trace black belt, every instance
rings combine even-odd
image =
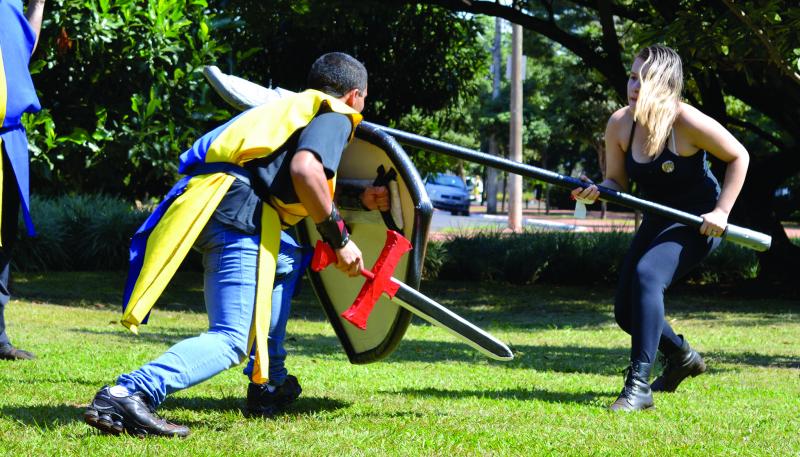
[[[194,176],[217,173],[225,173],[235,177],[247,185],[251,187],[251,176],[250,171],[243,167],[234,164],[223,162],[213,162],[195,165],[187,174]]]
[[[9,132],[13,130],[23,129],[24,127],[21,125],[13,125],[15,126],[1,127],[0,130],[0,134],[3,134]]]

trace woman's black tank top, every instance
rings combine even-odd
[[[630,134],[627,151],[625,155],[625,167],[629,179],[636,183],[639,192],[643,198],[681,210],[698,215],[710,212],[715,207],[720,191],[719,183],[711,172],[706,159],[706,152],[701,150],[691,156],[684,157],[670,150],[666,144],[664,149],[652,162],[640,163],[633,159],[632,144],[636,125],[634,121]]]

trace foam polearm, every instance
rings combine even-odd
[[[577,178],[566,176],[544,169],[506,159],[411,133],[362,121],[358,128],[380,129],[392,136],[401,144],[451,156],[566,188],[587,187],[589,184]],[[217,67],[207,66],[203,70],[207,79],[219,94],[231,105],[243,109],[263,104],[292,92],[279,88],[269,89],[241,78],[222,73]],[[701,217],[608,188],[598,186],[600,193],[600,199],[638,210],[662,216],[699,229],[703,222]],[[771,239],[769,235],[731,224],[728,224],[722,238],[747,248],[763,252],[771,247]]]
[[[401,144],[451,156],[523,176],[540,180],[552,184],[571,189],[579,187],[585,188],[591,184],[577,178],[566,176],[551,171],[440,141],[403,131],[373,124],[374,128],[379,128],[394,137]],[[703,219],[699,216],[685,212],[606,187],[598,186],[601,199],[627,207],[662,216],[698,229],[703,223]],[[771,247],[771,236],[732,224],[728,224],[722,238],[747,248],[763,252]]]

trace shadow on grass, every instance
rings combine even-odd
[[[121,272],[51,272],[47,274],[21,273],[15,274],[12,286],[12,296],[16,299],[67,306],[116,310],[121,312],[122,296],[126,274]],[[160,310],[181,311],[206,313],[203,290],[203,274],[199,272],[178,272],[155,304],[153,309]],[[292,300],[292,317],[318,322],[327,320],[308,281],[304,280],[298,291],[298,295]]]
[[[527,345],[513,346],[515,359],[508,362],[493,361],[464,344],[458,343],[424,340],[416,340],[405,339],[392,354],[378,363],[443,362],[490,363],[504,369],[535,369],[541,371],[549,371],[569,373],[588,373],[611,374],[620,373],[627,363],[627,358],[630,351],[626,348],[603,348],[572,346],[539,346]],[[333,336],[311,335],[296,335],[287,340],[288,353],[310,357],[328,357],[342,354],[342,350],[337,338]]]
[[[508,362],[492,361],[463,343],[412,339],[405,338],[393,353],[378,363],[437,362],[491,363],[505,369],[529,369],[567,373],[591,373],[605,375],[619,374],[628,364],[629,351],[627,347],[606,348],[571,345],[510,345],[516,359]],[[715,364],[728,364],[775,368],[800,368],[800,356],[780,354],[768,355],[749,352],[739,353],[723,351],[701,352],[713,371],[729,371],[736,368],[720,367]],[[290,354],[308,357],[339,357],[344,353],[336,336],[297,334],[287,337],[285,344]],[[134,335],[124,331],[73,328],[68,331],[119,338],[128,342],[156,343],[170,345],[195,336],[201,332],[149,331]]]
[[[112,272],[50,272],[46,274],[24,273],[16,273],[11,287],[12,296],[16,299],[50,303],[59,305],[105,309],[121,309],[123,291],[126,278],[126,272],[110,271]],[[198,272],[178,272],[156,304],[157,309],[185,311],[205,312],[202,286],[203,274]]]
[[[608,348],[588,347],[572,345],[559,346],[553,345],[542,346],[526,345],[512,346],[515,356],[514,360],[507,362],[492,361],[464,344],[438,341],[406,339],[402,341],[397,350],[378,363],[443,362],[491,363],[499,368],[545,371],[568,373],[589,373],[605,375],[620,375],[628,363],[630,351],[628,347]],[[789,355],[766,355],[753,353],[713,352],[702,353],[714,371],[723,371],[727,369],[714,367],[714,363],[735,364],[760,367],[772,367],[795,368],[800,367],[800,357]],[[316,335],[297,335],[290,338],[287,342],[289,353],[310,357],[322,357],[340,355],[342,351],[336,337]]]
[[[629,351],[628,347],[608,348],[588,347],[572,345],[510,345],[516,358],[508,362],[494,362],[462,343],[412,339],[406,339],[401,342],[398,349],[379,363],[434,362],[452,362],[491,363],[506,369],[531,369],[567,373],[592,373],[606,375],[618,374],[627,366]],[[800,368],[800,357],[782,354],[767,355],[750,352],[740,353],[721,351],[701,352],[713,371],[729,371],[731,368],[715,367],[715,363],[775,368]],[[327,357],[340,356],[344,353],[336,336],[298,334],[287,337],[286,346],[290,354],[311,357]],[[195,336],[200,332],[151,331],[141,333],[137,336],[124,331],[87,329],[77,328],[69,331],[80,333],[116,337],[129,342],[155,343],[169,345]]]
[[[611,303],[603,293],[591,291],[580,291],[573,288],[549,288],[538,286],[501,287],[444,281],[425,282],[421,291],[477,323],[491,322],[506,327],[534,328],[573,327],[600,325],[610,322],[608,312]],[[119,309],[125,280],[125,272],[51,272],[46,275],[29,273],[16,275],[12,291],[15,298],[69,306]],[[205,312],[203,292],[203,274],[198,272],[178,272],[154,307],[161,310]],[[292,301],[292,316],[315,322],[327,320],[306,277],[301,283],[298,294]],[[595,309],[597,313],[586,313]],[[429,325],[418,320],[418,324]]]
[[[454,399],[458,399],[471,397],[480,398],[514,400],[536,400],[553,403],[594,404],[599,399],[605,399],[611,396],[611,392],[601,392],[589,391],[580,393],[562,392],[555,392],[538,389],[521,389],[523,388],[496,390],[454,390],[429,388],[421,389],[403,389],[396,393],[405,395]],[[394,392],[381,392],[385,394]]]
[[[198,411],[206,410],[220,412],[236,412],[241,410],[244,405],[241,397],[226,397],[222,398],[202,397],[184,397],[168,397],[165,401],[159,408],[159,413],[177,408]]]
[[[83,413],[87,407],[65,404],[60,405],[10,406],[0,407],[0,415],[11,418],[28,426],[48,430],[74,422],[83,422]],[[159,410],[158,414],[165,413],[168,418],[171,410],[179,408],[195,411],[211,411],[223,413],[237,412],[243,412],[244,399],[234,397],[222,398],[199,397],[185,398],[180,398],[169,398]],[[328,398],[302,397],[277,416],[284,415],[310,415],[322,412],[327,412],[349,407],[350,403]],[[209,426],[208,420],[181,420],[186,426]],[[253,417],[257,421],[260,417]]]
[[[10,388],[9,386],[16,384],[23,384],[27,386],[32,385],[42,385],[51,386],[54,384],[63,384],[69,386],[74,385],[97,386],[99,381],[96,379],[67,376],[63,373],[59,373],[55,376],[22,376],[16,371],[5,372],[4,367],[4,361],[0,361],[0,385],[3,389]],[[41,358],[37,361],[31,363],[41,363]],[[14,362],[6,362],[9,363],[16,363]]]
[[[731,371],[728,369],[715,367],[715,363],[743,365],[768,368],[792,368],[796,369],[800,368],[800,357],[791,355],[767,355],[750,352],[736,353],[721,351],[712,351],[708,352],[703,352],[702,354],[706,362],[713,371]]]
[[[309,397],[301,397],[293,403],[285,412],[285,414],[314,415],[313,414],[321,412],[330,412],[349,407],[352,403],[329,398]]]
[[[594,328],[613,324],[613,286],[587,288],[545,285],[511,286],[499,283],[470,283],[455,281],[424,281],[421,288],[422,292],[481,327],[526,330],[572,328]],[[126,275],[122,272],[52,272],[47,274],[16,274],[12,292],[16,298],[72,306],[119,310]],[[727,324],[744,326],[767,325],[780,325],[786,322],[785,313],[797,313],[798,300],[767,300],[743,298],[724,290],[717,294],[703,294],[706,289],[679,287],[667,295],[667,311],[669,316],[697,319],[715,319],[714,313],[732,312],[758,315],[757,319],[750,320],[746,317]],[[201,272],[179,272],[157,302],[155,309],[205,313]],[[318,303],[308,280],[304,279],[292,304],[292,317],[314,322],[322,322],[328,320]],[[415,325],[431,325],[415,317]]]
[[[493,319],[500,315],[499,321],[514,326],[525,327],[554,324],[548,317],[558,318],[556,325],[579,326],[610,322],[614,292],[614,285],[582,287],[543,284],[521,285],[487,282],[437,281],[423,281],[420,291],[441,303],[477,320]],[[126,272],[80,272],[14,273],[11,293],[15,298],[65,305],[117,309],[120,304],[126,277]],[[749,297],[735,288],[676,285],[667,294],[668,312],[692,312],[701,310],[705,312],[774,313],[797,312],[799,301],[795,299],[769,299]],[[160,309],[182,310],[204,312],[203,290],[203,276],[202,272],[182,271],[176,274],[156,305]],[[292,301],[295,314],[310,320],[325,320],[324,314],[318,304],[309,281],[305,277],[301,284],[299,296]],[[586,320],[580,315],[590,315]],[[542,312],[553,316],[541,316]]]
[[[787,311],[787,315],[773,314],[765,314],[744,316],[740,318],[724,318],[723,325],[730,327],[779,327],[785,325],[796,325],[800,320],[797,319],[797,313],[792,319],[791,312]],[[698,321],[707,321],[711,322],[720,320],[719,316],[711,312],[692,310],[685,310],[685,312],[676,312],[668,313],[667,318],[690,319]],[[720,311],[715,312],[720,314]]]
[[[0,407],[0,415],[8,417],[32,427],[37,427],[44,430],[47,430],[68,424],[77,421],[83,421],[82,416],[86,406],[78,406],[66,404],[60,405],[45,405],[23,406],[6,406]]]
[[[241,397],[214,398],[206,397],[179,397],[177,398],[168,398],[159,410],[159,415],[162,411],[169,416],[169,411],[179,408],[194,411],[212,411],[222,413],[241,413],[247,417],[245,409],[245,399]],[[277,418],[287,415],[312,415],[317,413],[334,411],[348,407],[352,404],[330,398],[306,397],[302,396],[273,418]],[[196,420],[185,420],[181,422],[188,426],[200,426],[209,427],[208,419]],[[264,419],[271,420],[272,418],[257,416],[249,416],[248,418],[254,420]]]
[[[197,331],[191,332],[165,331],[161,328],[156,331],[141,330],[138,335],[132,333],[120,326],[118,330],[101,330],[82,328],[71,328],[67,331],[83,334],[104,336],[112,338],[117,338],[128,343],[134,343],[138,342],[147,343],[161,343],[171,345],[185,339],[197,336],[207,329],[198,329]]]
[[[492,361],[465,344],[458,343],[415,339],[405,339],[394,353],[378,363],[436,362],[449,362],[492,363],[507,369],[531,369],[569,373],[590,373],[613,374],[618,372],[626,365],[628,350],[623,348],[603,348],[572,346],[543,346],[521,345],[511,347],[515,354],[515,360],[508,362],[498,362]],[[338,357],[343,356],[343,350],[337,338],[333,336],[300,334],[291,336],[286,339],[285,345],[289,354],[313,358]],[[170,345],[186,338],[194,337],[197,333],[166,332],[162,331],[142,332],[136,336],[122,331],[85,329],[69,329],[78,333],[106,336],[119,339],[129,343],[153,343]]]

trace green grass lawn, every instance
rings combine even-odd
[[[445,332],[415,320],[397,351],[385,361],[359,366],[350,364],[307,286],[297,302],[289,328],[289,369],[303,384],[303,394],[287,413],[273,420],[245,418],[241,412],[247,382],[238,367],[169,398],[159,411],[168,419],[191,426],[193,434],[186,440],[102,436],[82,422],[81,413],[99,387],[152,359],[178,340],[204,331],[206,316],[197,310],[202,300],[198,274],[181,274],[164,297],[152,319],[137,338],[119,324],[118,300],[124,278],[121,274],[67,273],[46,276],[16,275],[15,298],[6,310],[13,342],[39,355],[35,362],[0,362],[0,454],[19,456],[83,455],[265,455],[293,456],[474,455],[798,455],[800,448],[800,304],[797,300],[740,299],[720,293],[683,289],[667,296],[670,322],[705,356],[710,372],[686,382],[675,394],[656,394],[656,410],[633,414],[610,413],[605,409],[618,395],[628,352],[628,337],[616,327],[611,311],[612,290],[534,286],[524,287],[438,282],[422,284],[424,291],[511,344],[517,359],[508,363],[487,360]]]

